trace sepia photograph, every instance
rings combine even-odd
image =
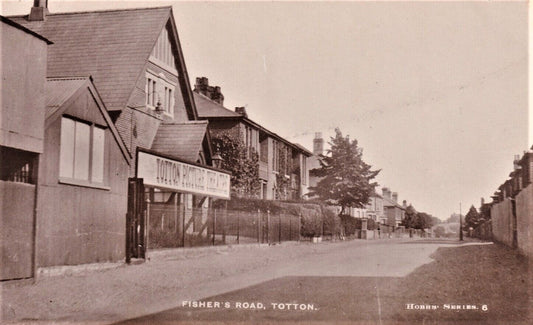
[[[0,0],[0,324],[396,324],[533,325],[533,120],[530,55],[531,8],[527,0],[411,1],[264,1]]]

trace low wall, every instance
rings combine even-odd
[[[517,238],[518,250],[523,254],[533,259],[533,195],[533,184],[530,184],[529,186],[523,189],[516,197],[517,232]]]

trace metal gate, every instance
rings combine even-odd
[[[130,264],[131,258],[145,258],[146,248],[146,204],[144,198],[144,187],[142,178],[129,178],[128,183],[128,210],[126,218],[126,262]]]

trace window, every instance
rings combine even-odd
[[[265,139],[260,143],[260,160],[263,162],[268,163],[268,139],[269,138]]]
[[[35,166],[38,159],[38,154],[36,153],[25,151],[7,147],[0,146],[0,180],[4,181],[34,184],[36,180],[36,173]]]
[[[159,74],[159,76],[155,76],[155,74],[149,73],[147,71],[146,76],[146,104],[149,109],[155,110],[159,104],[162,112],[170,116],[173,116],[174,110],[174,93],[175,85],[167,81],[164,74]]]
[[[273,140],[273,155],[272,159],[273,167],[273,171],[278,172],[279,170],[279,166],[278,164],[279,158],[278,146],[278,142],[275,140]]]
[[[307,167],[306,163],[307,161],[307,157],[303,155],[302,156],[302,161],[301,174],[302,184],[305,185],[307,184]]]
[[[148,77],[147,80],[147,89],[146,93],[147,103],[146,103],[148,106],[155,107],[157,103],[155,97],[156,82],[155,81],[153,78]]]
[[[104,163],[105,141],[105,129],[95,125],[79,121],[66,117],[62,117],[61,123],[60,154],[60,168],[59,175],[62,180],[76,180],[91,183],[104,183]]]

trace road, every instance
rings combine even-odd
[[[183,296],[176,306],[165,311],[130,320],[124,323],[143,323],[218,322],[223,321],[228,323],[243,322],[314,321],[333,322],[352,322],[381,324],[397,320],[398,313],[409,313],[406,306],[411,303],[420,304],[428,304],[433,301],[432,297],[427,297],[426,301],[410,301],[400,296],[402,280],[422,265],[432,262],[431,255],[440,247],[455,247],[457,243],[446,241],[381,240],[371,241],[362,240],[322,245],[319,249],[299,256],[293,256],[290,261],[284,260],[268,264],[261,268],[227,277],[215,283],[210,284],[216,294],[203,296],[193,293],[189,296]],[[228,264],[233,256],[228,256]]]

